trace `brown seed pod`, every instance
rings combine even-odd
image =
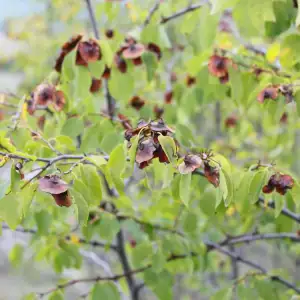
[[[112,39],[114,36],[114,31],[112,29],[108,29],[105,31],[105,35],[108,39]]]
[[[226,117],[225,123],[225,127],[228,128],[232,128],[236,127],[238,119],[235,115],[233,115],[231,116],[227,118]]]
[[[166,104],[170,104],[172,101],[173,95],[173,91],[171,90],[166,92],[165,91],[164,97],[164,101]]]

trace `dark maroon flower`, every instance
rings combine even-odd
[[[79,65],[87,66],[89,62],[93,62],[101,59],[102,56],[101,49],[99,45],[95,40],[91,39],[87,40],[89,41],[80,42],[78,45],[77,55],[76,60],[76,64]]]
[[[219,78],[221,83],[225,83],[228,82],[229,78],[229,73],[228,69],[230,65],[231,66],[235,68],[237,68],[237,66],[233,63],[231,59],[226,57],[217,55],[214,55],[210,57],[208,65],[208,69],[211,75],[212,75]]]
[[[290,189],[292,189],[294,185],[294,181],[292,177],[290,175],[284,174],[274,173],[270,178],[267,184],[262,188],[263,193],[270,193],[274,191],[275,188],[277,192],[282,195],[286,194],[286,192]]]
[[[132,43],[134,44],[130,44],[122,53],[123,57],[126,59],[135,59],[140,58],[143,53],[145,52],[145,48],[144,45],[136,43]]]
[[[153,110],[155,115],[156,119],[158,119],[162,117],[164,112],[164,108],[162,107],[157,106],[159,105],[155,105]]]
[[[40,105],[45,106],[54,101],[56,96],[55,97],[56,90],[54,85],[48,84],[41,84],[37,86],[33,94],[33,100],[35,105]]]
[[[186,82],[187,86],[191,86],[196,83],[196,78],[189,75],[186,77]]]
[[[63,92],[61,91],[56,91],[55,93],[54,108],[58,111],[64,110],[63,109],[64,107],[66,102],[65,100],[65,96]]]
[[[150,137],[151,138],[147,138],[139,143],[136,155],[136,162],[140,164],[141,163],[148,161],[150,161],[154,156],[154,154],[153,154],[156,149],[153,139]]]
[[[56,175],[50,175],[45,176],[39,180],[39,187],[41,191],[51,194],[55,200],[57,205],[60,206],[70,207],[72,204],[71,198],[68,192],[69,187],[67,183],[60,179],[60,177]]]
[[[111,69],[106,66],[102,76],[102,78],[109,79],[111,74]]]
[[[127,64],[125,60],[119,55],[117,55],[119,54],[115,55],[114,60],[115,64],[120,72],[122,73],[126,73],[127,71]]]

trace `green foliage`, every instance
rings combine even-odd
[[[96,262],[103,261],[103,272],[93,278],[90,274],[64,279],[46,294],[49,299],[64,299],[69,287],[86,281],[93,284],[87,299],[119,299],[132,293],[131,281],[145,283],[141,297],[163,299],[201,297],[209,299],[290,299],[300,283],[292,277],[296,270],[292,268],[298,255],[300,194],[299,132],[300,100],[299,83],[300,19],[299,10],[293,0],[213,0],[200,3],[179,0],[175,1],[91,1],[100,38],[96,39],[86,2],[53,0],[39,15],[9,22],[7,28],[8,36],[25,44],[27,48],[9,59],[1,58],[4,69],[22,71],[24,79],[14,95],[0,94],[0,219],[4,230],[12,229],[31,235],[28,245],[14,244],[8,256],[13,267],[22,267],[25,249],[34,253],[34,261],[46,263],[60,276],[66,277],[64,270],[86,270],[83,257],[87,255]],[[275,266],[269,259],[273,236],[276,241],[276,256],[281,263]],[[263,262],[254,242],[249,251],[239,250],[246,243],[255,241],[265,250]],[[69,36],[80,32],[84,36],[76,45],[64,44]],[[59,72],[52,69],[63,44],[64,58]],[[79,51],[90,38],[99,44],[99,48]],[[237,254],[239,278],[230,278]],[[244,273],[241,264],[246,264],[260,273]],[[99,89],[93,92],[92,79],[101,80]],[[39,94],[41,83],[54,85]],[[131,100],[135,95],[144,100],[140,105]],[[27,294],[24,299],[36,299],[38,294]],[[44,188],[41,180],[44,176],[49,185]],[[142,50],[137,55],[135,41]],[[65,99],[59,99],[57,91],[61,91]],[[210,282],[214,276],[217,286]]]

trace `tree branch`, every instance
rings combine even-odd
[[[150,9],[149,13],[144,22],[142,26],[142,28],[146,27],[150,22],[153,16],[158,9],[159,9],[161,1],[160,0],[156,0],[156,2],[152,8]]]
[[[111,249],[115,251],[117,251],[117,246],[115,245],[110,245],[97,241],[94,240],[88,241],[82,238],[79,238],[78,241],[79,244],[84,244],[89,245],[93,247],[100,247],[105,248],[109,247]],[[12,231],[23,233],[35,234],[38,232],[34,229],[21,228],[19,227]],[[2,229],[7,230],[12,230],[10,227],[5,224],[2,224]],[[72,240],[72,236],[71,235],[67,235],[63,238],[68,241]]]
[[[117,252],[119,256],[121,263],[125,276],[130,292],[132,300],[138,300],[138,294],[135,293],[136,287],[135,278],[134,280],[133,274],[137,272],[131,271],[131,270],[127,256],[125,249],[125,243],[124,239],[123,230],[122,229],[118,232],[117,237]]]
[[[202,3],[191,5],[186,8],[183,9],[167,17],[162,17],[161,21],[159,22],[162,24],[164,24],[172,20],[182,16],[186,14],[196,10],[200,8],[209,2],[207,1],[203,1]]]
[[[86,2],[89,15],[90,19],[93,29],[94,34],[96,38],[96,39],[100,39],[100,36],[96,20],[93,8],[91,2],[91,0],[85,0]]]
[[[212,247],[216,250],[236,260],[237,261],[249,266],[257,270],[258,270],[272,281],[276,281],[295,291],[296,293],[300,294],[300,288],[299,288],[288,281],[279,276],[269,275],[266,269],[259,265],[240,256],[233,252],[231,252],[223,248],[219,245],[211,242],[207,242],[207,245]]]

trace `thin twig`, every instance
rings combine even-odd
[[[93,8],[91,2],[91,0],[85,0],[86,2],[89,15],[90,19],[93,29],[94,34],[96,38],[96,39],[100,39],[100,36],[96,20]]]
[[[283,208],[281,212],[284,215],[292,219],[298,223],[300,223],[300,215],[295,213],[291,211],[286,208]],[[198,169],[196,171],[191,174],[203,176],[205,177],[204,172]],[[267,203],[268,207],[275,209],[275,205],[273,201],[270,201]],[[258,200],[258,202],[264,205],[265,204],[265,200],[261,195]]]
[[[161,22],[159,23],[164,24],[168,22],[184,15],[191,12],[196,10],[200,8],[209,2],[207,1],[203,1],[203,2],[199,4],[191,5],[167,17],[162,17]]]
[[[82,158],[82,159],[78,161],[71,165],[72,166],[68,169],[70,170],[65,171],[64,174],[65,175],[70,174],[73,170],[73,169],[79,165],[80,164],[85,162],[86,158]]]
[[[158,9],[159,9],[161,1],[160,0],[156,0],[156,1],[154,5],[150,10],[148,15],[145,20],[142,26],[142,28],[146,27],[150,22],[153,16]]]
[[[43,138],[41,134],[35,131],[31,130],[30,131],[31,133],[35,135],[46,144],[47,144],[47,145],[52,151],[58,155],[62,155],[62,153],[55,149],[51,144],[51,143],[44,138]]]

